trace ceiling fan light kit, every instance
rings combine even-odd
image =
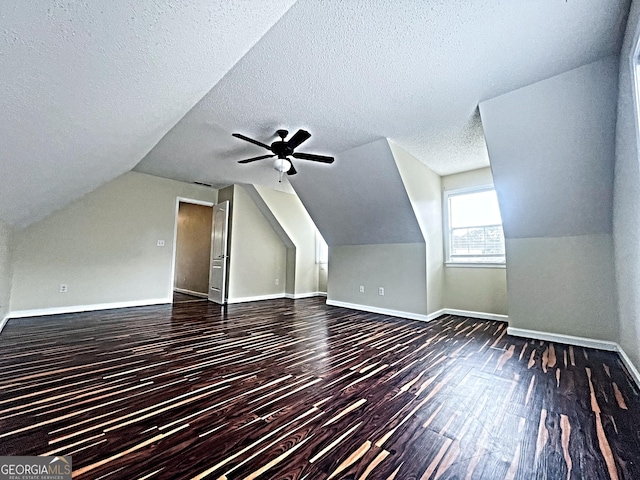
[[[282,158],[277,158],[274,162],[273,167],[278,171],[282,173],[286,172],[290,169],[292,165],[288,158],[280,159]]]
[[[283,174],[288,171],[292,168],[292,164],[289,159],[285,158],[276,158],[273,164],[274,169],[279,172],[279,181],[281,184],[282,180]]]
[[[249,163],[268,158],[277,157],[273,164],[274,169],[279,172],[279,180],[281,183],[283,174],[294,175],[297,173],[289,156],[294,158],[330,164],[334,162],[334,158],[326,156],[299,152],[299,153],[294,152],[296,148],[311,137],[310,133],[304,130],[300,129],[287,141],[284,141],[289,132],[286,130],[280,129],[275,132],[281,138],[268,145],[238,133],[233,133],[232,136],[264,148],[272,152],[272,154],[255,157],[238,161],[238,163]]]

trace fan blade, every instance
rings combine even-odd
[[[238,161],[238,163],[243,164],[249,163],[255,161],[273,157],[276,155],[262,155],[264,156],[260,156],[247,159]]]
[[[286,172],[288,176],[289,175],[295,175],[297,172],[292,163],[290,169]]]
[[[271,147],[263,143],[245,136],[241,134],[235,133],[233,133],[232,136],[243,140],[248,142],[262,147],[268,150],[271,150]]]
[[[292,150],[308,139],[311,135],[310,133],[304,130],[300,129],[288,140],[287,144]]]
[[[325,156],[321,155],[311,154],[299,152],[300,153],[294,153],[291,155],[295,158],[300,159],[320,162],[330,164],[334,162],[334,157]]]

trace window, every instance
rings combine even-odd
[[[491,185],[466,189],[454,190],[445,192],[445,232],[446,264],[505,264],[505,248],[501,217],[495,190]]]
[[[318,230],[316,230],[316,264],[324,264],[324,265],[328,264],[328,248],[327,244],[323,238]]]

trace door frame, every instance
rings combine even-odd
[[[176,200],[174,216],[174,225],[172,255],[170,286],[169,298],[173,299],[173,294],[175,286],[176,252],[177,254],[177,240],[178,222],[179,206],[181,202],[210,207],[214,207],[215,203],[206,201],[177,196]]]

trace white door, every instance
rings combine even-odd
[[[225,296],[226,284],[226,273],[228,253],[227,248],[228,222],[229,216],[229,200],[213,206],[213,212],[210,271],[208,299],[213,302],[220,304],[224,304],[226,300]]]

